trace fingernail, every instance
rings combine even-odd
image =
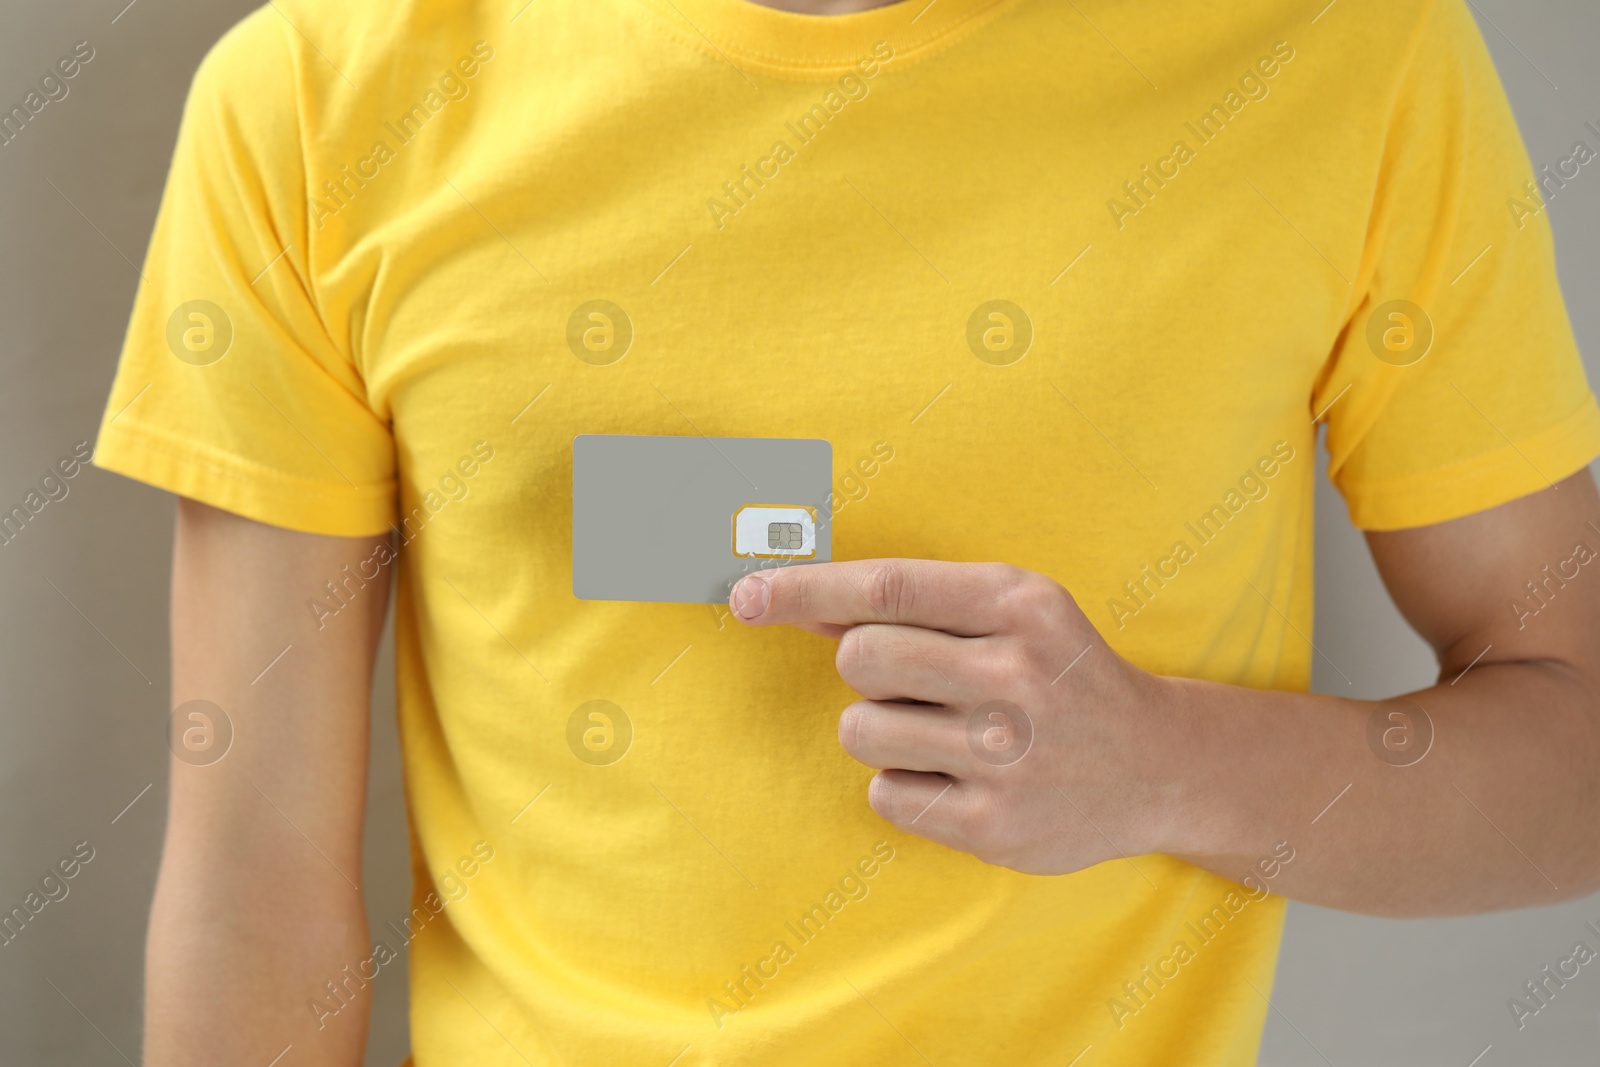
[[[766,578],[751,575],[742,579],[735,587],[733,603],[735,614],[742,619],[749,620],[755,619],[764,613],[770,603],[770,590]]]

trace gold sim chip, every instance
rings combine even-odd
[[[733,555],[742,558],[775,559],[812,559],[817,555],[816,530],[816,508],[800,505],[745,504],[733,514]]]

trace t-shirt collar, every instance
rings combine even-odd
[[[771,8],[746,0],[641,0],[667,20],[684,39],[741,68],[775,75],[831,77],[851,71],[862,61],[882,61],[886,44],[897,64],[915,60],[979,25],[992,11],[1013,0],[905,0],[860,12],[840,15],[803,15]]]

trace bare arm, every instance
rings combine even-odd
[[[294,1064],[353,1065],[363,1061],[370,994],[345,978],[370,955],[361,890],[361,842],[365,800],[370,680],[387,599],[388,567],[335,616],[318,621],[306,603],[388,538],[352,539],[315,536],[264,525],[184,499],[179,505],[172,594],[173,707],[201,699],[221,707],[232,727],[231,747],[217,760],[224,725],[212,723],[217,740],[208,748],[204,721],[184,718],[196,749],[175,741],[166,839],[150,923],[146,962],[145,1059],[150,1067],[269,1062],[291,1043]],[[319,1013],[308,1003],[316,997],[338,1012]],[[344,983],[340,1000],[331,996],[323,983]]]
[[[1178,683],[1183,699],[1207,730],[1194,739],[1235,783],[1215,774],[1200,787],[1222,813],[1195,861],[1238,878],[1277,840],[1288,840],[1298,852],[1272,887],[1290,896],[1334,907],[1393,915],[1441,915],[1541,904],[1582,896],[1600,887],[1600,557],[1600,504],[1590,475],[1583,471],[1546,490],[1470,517],[1411,530],[1368,534],[1368,543],[1390,593],[1407,620],[1436,649],[1440,682],[1391,704],[1241,690],[1204,683]],[[1348,785],[1348,792],[1313,825],[1310,820]],[[1578,542],[1586,543],[1590,562],[1579,563]],[[1424,742],[1431,722],[1432,748],[1405,749]],[[1391,730],[1392,746],[1382,744],[1382,730]],[[1375,714],[1381,728],[1368,735]]]
[[[777,569],[743,578],[729,599],[735,615],[751,625],[794,624],[840,639],[837,662],[841,677],[864,697],[841,714],[839,740],[855,759],[879,769],[867,796],[875,811],[902,829],[1020,871],[1053,875],[1152,852],[1177,855],[1249,886],[1337,908],[1394,916],[1463,914],[1574,898],[1600,889],[1600,553],[1600,501],[1587,471],[1560,484],[1477,515],[1412,530],[1369,535],[1369,544],[1396,603],[1441,657],[1440,683],[1394,702],[1375,702],[1150,675],[1115,654],[1062,587],[1043,576],[1001,564],[877,559]],[[1544,600],[1526,599],[1530,580]]]

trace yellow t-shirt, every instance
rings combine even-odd
[[[409,946],[382,927],[373,936],[411,955],[414,1064],[1240,1064],[1255,1060],[1283,911],[1266,873],[1242,886],[1162,855],[1120,859],[1068,877],[1022,876],[893,830],[866,805],[868,771],[840,751],[835,723],[852,695],[834,673],[832,643],[800,630],[745,630],[716,606],[577,601],[570,592],[572,439],[586,433],[826,438],[835,458],[834,556],[1004,560],[1059,579],[1123,656],[1152,671],[1300,691],[1310,682],[1314,421],[1326,421],[1335,480],[1359,526],[1381,529],[1445,521],[1545,487],[1600,453],[1600,421],[1565,318],[1535,179],[1481,38],[1461,0],[1348,0],[1322,11],[1281,1],[1059,4],[1033,0],[914,0],[847,17],[797,17],[738,0],[424,0],[408,5],[282,1],[247,18],[216,47],[197,75],[96,456],[99,465],[270,524],[341,536],[401,527],[397,607],[399,714],[414,832],[417,928]]]

